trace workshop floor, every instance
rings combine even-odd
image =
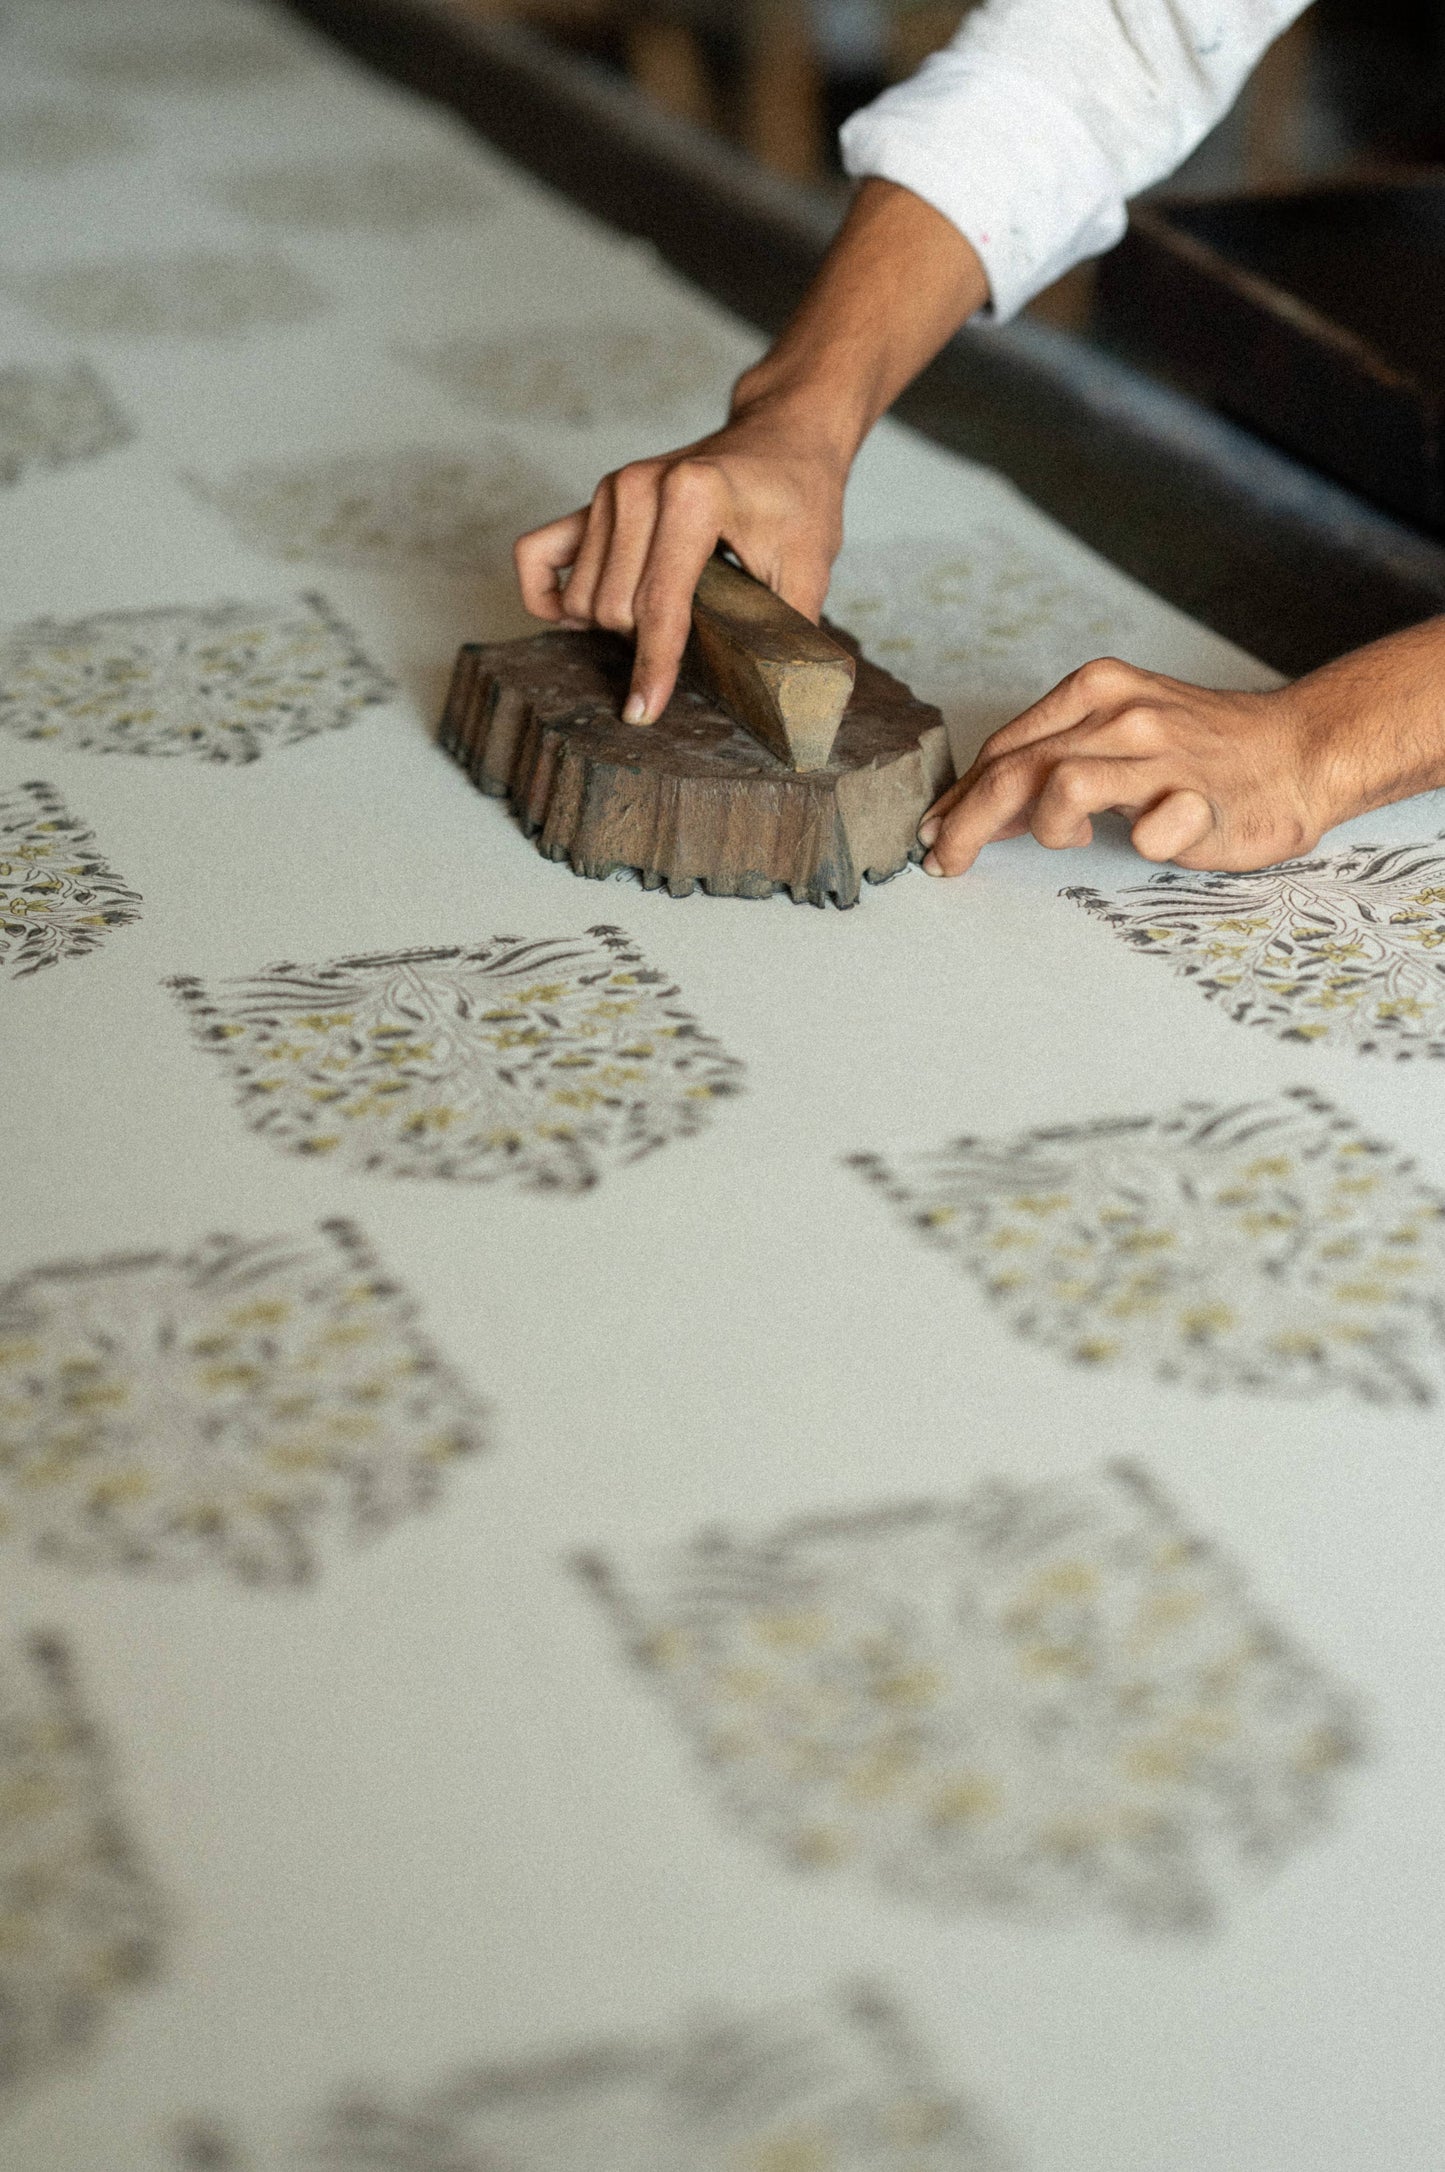
[[[522,630],[506,566],[515,529],[580,501],[604,467],[707,426],[754,338],[631,247],[263,7],[228,0],[10,1],[0,43],[0,960],[5,1114],[0,1229],[0,2160],[8,2171],[400,2172],[1437,2172],[1441,2162],[1441,1400],[1445,1390],[1445,804],[1418,800],[1335,835],[1309,865],[1223,881],[1154,877],[1116,836],[1064,857],[1016,841],[951,886],[908,872],[847,914],[593,886],[544,861],[431,741],[456,643]],[[947,712],[959,754],[1090,653],[1257,687],[1269,674],[1088,554],[995,477],[885,425],[860,461],[832,613]]]

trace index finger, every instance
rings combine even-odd
[[[671,697],[690,631],[693,599],[699,577],[721,536],[715,493],[704,478],[693,479],[685,468],[676,468],[663,481],[658,519],[635,597],[636,647],[630,694],[623,714],[626,721],[642,724],[655,721]]]

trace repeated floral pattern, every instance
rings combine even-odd
[[[0,173],[30,173],[40,175],[123,156],[139,147],[140,133],[126,115],[103,108],[91,108],[40,100],[22,105],[0,105]]]
[[[259,224],[328,232],[410,232],[430,224],[461,221],[472,227],[495,211],[494,194],[461,162],[438,157],[362,157],[342,162],[308,162],[218,177],[212,188],[227,208]]]
[[[607,2042],[515,2064],[471,2068],[406,2101],[370,2094],[343,2101],[317,2122],[301,2147],[279,2153],[281,2164],[358,2172],[622,2172],[891,2172],[1006,2172],[1015,2162],[968,2101],[941,2086],[901,2012],[869,1987],[760,2014],[718,2012],[660,2038]],[[249,2172],[252,2159],[232,2138],[197,2121],[180,2138],[185,2172]]]
[[[165,756],[185,755],[218,762],[251,762],[268,750],[353,723],[365,706],[388,699],[392,683],[361,653],[355,638],[314,594],[288,602],[175,607],[101,613],[76,621],[37,620],[0,640],[0,730],[74,751]]]
[[[89,952],[103,942],[109,930],[138,920],[142,902],[99,854],[93,834],[66,809],[58,794],[43,782],[33,781],[0,793],[0,967],[12,978],[26,977],[42,967]]]
[[[535,328],[501,338],[475,333],[458,333],[430,346],[407,351],[410,358],[452,393],[503,420],[580,426],[658,416],[707,394],[724,401],[731,375],[725,358],[695,330],[680,326],[667,333],[621,324]]]
[[[0,2116],[27,2086],[71,2060],[96,2038],[115,1995],[155,1974],[162,1956],[165,1923],[158,1897],[131,1844],[116,1796],[105,1749],[81,1706],[66,1649],[52,1639],[24,1639],[0,1636]]]
[[[0,368],[0,484],[16,484],[27,472],[82,461],[127,444],[132,435],[131,425],[94,369],[80,362],[63,369]]]
[[[1301,1089],[1269,1101],[1228,1106],[1192,1101],[1165,1114],[1063,1126],[994,1141],[965,1136],[939,1152],[893,1162],[856,1157],[918,1228],[964,1262],[1019,1333],[1084,1364],[1131,1363],[1192,1386],[1300,1394],[1344,1390],[1376,1402],[1429,1403],[1438,1393],[1445,1347],[1445,1201],[1419,1183],[1412,1166],[1317,1097]]]
[[[192,486],[231,520],[247,543],[283,559],[324,561],[345,566],[387,567],[419,558],[461,572],[495,572],[508,564],[514,535],[557,507],[556,486],[521,454],[500,441],[474,455],[415,449],[296,460],[248,467],[219,482],[192,478]]]
[[[1131,652],[1138,634],[1132,615],[1115,597],[1058,568],[1051,557],[1000,529],[982,527],[967,539],[899,539],[883,545],[844,548],[835,570],[828,602],[829,616],[856,636],[867,655],[905,681],[920,696],[993,728],[1009,720],[1083,662],[1106,651]]]
[[[192,977],[171,982],[190,1011],[198,1039],[224,1062],[252,1128],[286,1149],[359,1171],[469,1181],[510,1178],[525,1187],[579,1192],[606,1172],[702,1128],[716,1099],[737,1091],[741,1067],[679,1006],[679,992],[614,929],[603,926],[571,940],[527,941],[502,936],[474,947],[414,950],[308,966],[283,964],[208,991]]]
[[[135,1568],[180,1575],[211,1566],[252,1584],[293,1584],[315,1573],[322,1537],[335,1525],[360,1540],[429,1505],[450,1461],[483,1445],[478,1405],[432,1350],[414,1323],[413,1308],[349,1224],[329,1221],[313,1239],[258,1241],[214,1235],[184,1254],[159,1253],[41,1267],[0,1288],[0,1529],[69,1566]]]
[[[1387,848],[1369,844],[1248,874],[1194,874],[1168,869],[1146,884],[1110,894],[1076,886],[1063,892],[1135,947],[1163,958],[1238,1022],[1264,1026],[1284,1040],[1324,1043],[1369,1054],[1445,1057],[1445,859],[1436,842]]]
[[[279,253],[211,250],[86,261],[5,275],[5,288],[55,326],[74,337],[135,337],[210,338],[306,322],[323,312],[328,298],[320,288]]]
[[[643,1587],[625,1591],[605,1564],[585,1564],[705,1764],[709,1780],[732,1815],[799,1866],[859,1865],[895,1892],[935,1909],[996,1908],[1044,1919],[1104,1911],[1141,1930],[1185,1931],[1209,1927],[1242,1874],[1260,1873],[1290,1854],[1327,1814],[1339,1768],[1358,1753],[1351,1704],[1259,1610],[1238,1571],[1185,1526],[1145,1477],[1121,1468],[1092,1478],[983,1485],[960,1503],[927,1503],[792,1524],[754,1542],[713,1533],[664,1560]]]

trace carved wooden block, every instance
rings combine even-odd
[[[826,766],[855,680],[855,659],[848,649],[742,570],[715,556],[703,569],[693,601],[693,633],[710,680],[725,702],[774,755],[798,770]]]
[[[643,729],[620,722],[632,663],[629,645],[610,634],[559,632],[501,644],[468,645],[459,652],[439,741],[483,791],[507,798],[540,852],[596,879],[632,868],[646,885],[683,897],[699,886],[712,895],[763,897],[785,889],[796,902],[855,904],[863,881],[882,881],[917,857],[916,822],[954,774],[941,714],[862,657],[826,767],[796,770],[772,753],[712,693],[693,650],[674,698],[654,725]]]

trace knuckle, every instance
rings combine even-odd
[[[621,507],[634,507],[649,501],[655,496],[657,483],[654,464],[638,462],[630,464],[615,472],[609,479],[615,503]]]
[[[1118,698],[1137,681],[1135,669],[1116,657],[1104,656],[1089,661],[1072,673],[1067,683],[1091,702],[1106,701]]]
[[[631,634],[635,629],[635,619],[631,608],[621,599],[600,594],[594,600],[590,615],[597,624],[605,629],[621,634]]]
[[[661,486],[664,499],[672,506],[686,510],[710,505],[717,486],[717,471],[711,462],[693,456],[676,462],[667,470]]]

